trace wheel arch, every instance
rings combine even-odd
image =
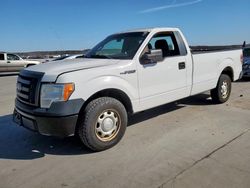
[[[230,66],[226,66],[228,67],[225,67],[222,71],[220,75],[224,74],[229,76],[232,82],[233,80],[234,82],[234,72],[232,67]]]
[[[121,102],[124,106],[127,112],[131,114],[133,113],[133,108],[132,103],[128,95],[123,91],[119,89],[111,88],[107,89],[104,89],[95,93],[88,98],[84,104],[81,109],[82,112],[90,102],[95,99],[102,97],[110,97],[116,99]]]

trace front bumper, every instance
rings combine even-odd
[[[33,131],[38,132],[43,135],[51,136],[64,137],[72,136],[75,134],[75,130],[79,113],[81,108],[84,103],[85,102],[81,99],[70,100],[66,102],[57,102],[53,103],[49,109],[43,109],[25,104],[16,99],[15,104],[15,108],[13,116],[13,120],[18,124],[24,127]]]

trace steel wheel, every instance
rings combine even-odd
[[[211,96],[214,103],[219,104],[224,103],[229,99],[231,92],[231,79],[228,75],[222,74],[219,79],[217,86],[215,89],[211,90]]]
[[[105,142],[108,141],[112,140],[117,134],[119,132],[120,124],[120,118],[118,114],[115,110],[111,109],[113,110],[105,110],[105,111],[101,113],[96,122],[95,127],[95,133],[98,139]]]
[[[226,99],[228,96],[228,85],[227,81],[223,81],[223,82],[221,86],[221,95],[223,99]]]
[[[102,151],[110,148],[117,144],[121,139],[126,131],[127,123],[127,113],[126,109],[121,102],[116,99],[109,97],[101,97],[91,101],[82,112],[80,118],[78,122],[78,130],[77,128],[78,135],[84,145],[94,151]]]

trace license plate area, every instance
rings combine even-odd
[[[33,131],[37,131],[36,124],[37,123],[33,120],[24,116],[23,116],[15,110],[14,113],[13,117],[13,121],[19,125],[24,127],[28,129]]]
[[[13,114],[13,121],[16,123],[21,126],[22,124],[22,117],[20,113],[19,113],[15,110]]]

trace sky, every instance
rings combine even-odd
[[[56,0],[1,0],[0,23],[0,51],[17,52],[52,50],[79,50],[91,48],[107,36],[116,32],[129,30],[138,28],[157,27],[177,27],[181,29],[186,37],[190,45],[219,45],[242,44],[245,39],[250,44],[250,0],[147,0]]]

